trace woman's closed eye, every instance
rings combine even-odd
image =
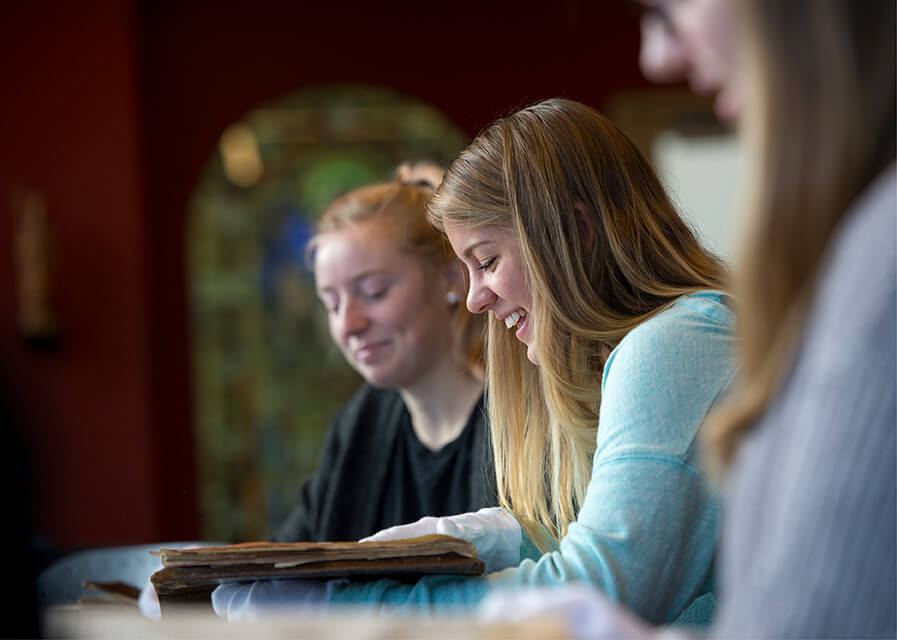
[[[356,291],[358,296],[362,299],[369,302],[375,302],[384,299],[388,294],[392,286],[393,282],[379,277],[373,277],[362,280],[358,285]]]
[[[487,259],[480,263],[477,268],[482,271],[487,270],[494,265],[498,257],[499,256],[494,256]]]
[[[378,301],[386,297],[388,292],[388,288],[384,288],[374,291],[370,291],[362,292],[362,296],[368,301]]]

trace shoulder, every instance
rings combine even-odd
[[[365,381],[358,390],[348,402],[346,406],[347,409],[368,410],[372,408],[392,407],[399,405],[404,405],[398,392],[392,389],[386,389],[375,387]]]
[[[897,316],[897,174],[893,165],[872,183],[854,204],[834,235],[822,264],[802,337],[787,376],[802,381],[805,390],[828,388],[827,401],[836,393],[870,394],[874,384],[882,381],[888,388],[879,391],[880,397],[893,399]]]
[[[851,207],[850,211],[835,235],[835,239],[829,255],[829,263],[839,264],[847,261],[852,262],[861,256],[863,264],[876,263],[887,263],[890,267],[894,267],[895,247],[895,234],[897,234],[897,165],[892,165],[874,180]],[[875,250],[875,254],[870,254],[870,250]]]
[[[718,356],[721,351],[730,350],[734,336],[734,313],[729,305],[729,295],[722,292],[708,290],[681,297],[666,309],[637,326],[625,336],[609,356],[605,364],[602,385],[606,386],[611,370],[630,373],[634,366],[643,376],[646,367],[663,368],[673,362],[682,362],[682,357],[688,357],[692,360]]]
[[[810,336],[818,336],[822,342],[834,342],[826,351],[842,347],[845,353],[859,353],[863,336],[881,331],[881,322],[893,321],[895,292],[897,288],[897,169],[893,164],[873,182],[853,205],[850,212],[836,231],[821,269],[808,329]],[[849,304],[849,313],[844,312]]]
[[[384,425],[392,423],[398,423],[400,417],[406,409],[400,395],[395,390],[377,388],[365,382],[352,397],[340,410],[334,419],[333,429],[345,437],[351,434],[360,427],[366,427],[371,424]]]
[[[719,292],[707,291],[684,297],[631,331],[610,355],[604,369],[598,437],[598,452],[600,457],[648,453],[653,456],[680,460],[692,455],[697,430],[708,411],[729,386],[736,369],[734,350],[734,315],[726,303],[726,295]]]

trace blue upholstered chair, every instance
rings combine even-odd
[[[165,548],[179,548],[187,546],[213,546],[221,543],[196,541],[192,542],[181,541],[91,549],[72,553],[60,558],[42,572],[37,579],[37,598],[40,607],[78,603],[82,596],[96,593],[81,587],[84,580],[99,582],[122,582],[141,589],[153,573],[162,568],[159,557],[150,555],[149,551]]]

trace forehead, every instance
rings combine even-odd
[[[371,272],[388,272],[408,268],[417,262],[413,257],[399,251],[395,241],[375,226],[362,224],[320,234],[317,238],[313,258],[313,266],[315,278],[318,288],[338,285],[343,281],[350,280]]]
[[[510,228],[494,226],[477,228],[457,223],[445,222],[445,233],[456,254],[462,258],[468,257],[479,249],[486,250],[490,247],[502,248],[517,245],[517,236]]]

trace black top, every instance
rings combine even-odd
[[[472,510],[470,493],[473,439],[477,433],[477,423],[482,423],[482,412],[479,402],[463,430],[456,439],[436,451],[430,450],[421,443],[414,432],[409,413],[405,412],[387,472],[382,495],[380,512],[385,521],[400,523],[413,522],[426,515],[437,516],[452,515]]]
[[[390,526],[414,521],[425,515],[453,515],[496,504],[493,466],[482,396],[475,406],[461,435],[438,451],[432,451],[423,446],[414,434],[409,413],[397,391],[378,389],[365,384],[338,414],[328,429],[317,470],[299,492],[298,503],[275,535],[276,541],[322,541],[357,540]]]

